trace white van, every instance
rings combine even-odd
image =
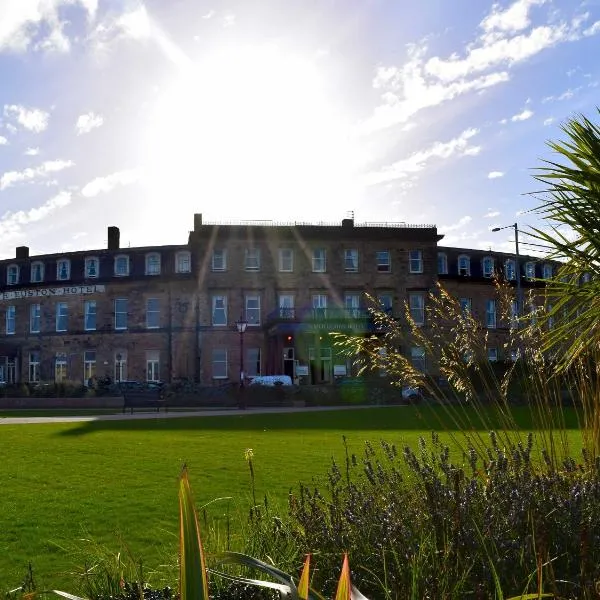
[[[269,376],[256,376],[251,379],[250,385],[254,385],[269,386],[269,387],[282,385],[285,386],[292,386],[293,384],[291,377],[287,375],[271,375]]]

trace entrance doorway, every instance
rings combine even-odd
[[[283,374],[290,376],[293,382],[295,378],[295,351],[293,347],[285,347],[283,353]]]
[[[315,384],[322,383],[330,383],[332,379],[332,349],[329,347],[313,348],[312,346],[309,350],[309,355],[311,374],[311,383]]]

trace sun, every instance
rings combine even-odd
[[[154,107],[145,142],[146,170],[153,195],[174,210],[181,209],[207,213],[215,218],[297,220],[301,219],[338,218],[342,210],[353,209],[351,196],[356,192],[353,169],[356,163],[356,155],[350,127],[339,102],[335,102],[327,81],[315,62],[280,50],[276,45],[265,45],[224,49],[209,55],[178,78],[159,98]]]

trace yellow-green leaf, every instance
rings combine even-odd
[[[350,572],[347,553],[345,554],[341,573],[335,597],[335,600],[351,600],[351,587]]]
[[[300,600],[308,600],[309,592],[309,581],[310,559],[310,553],[306,557],[298,586],[298,595]]]
[[[180,517],[180,600],[209,600],[207,569],[200,534],[198,518],[189,482],[187,467],[184,466],[180,479],[179,499]]]

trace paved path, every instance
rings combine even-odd
[[[14,417],[0,418],[0,425],[63,423],[87,422],[98,421],[121,421],[152,419],[164,419],[221,416],[234,416],[256,414],[297,413],[318,412],[336,410],[350,410],[375,408],[371,405],[361,406],[315,407],[257,407],[244,410],[234,409],[218,409],[187,411],[164,412],[148,411],[140,411],[132,413],[121,413],[84,416],[65,416],[29,417]]]

